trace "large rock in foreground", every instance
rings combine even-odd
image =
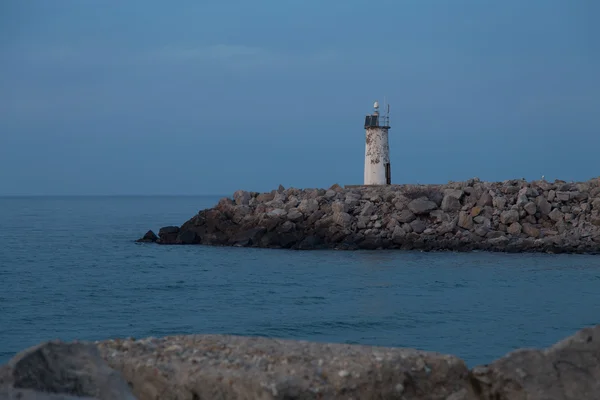
[[[232,198],[222,198],[214,208],[201,211],[181,226],[161,227],[157,240],[151,231],[138,241],[165,244],[197,244],[273,248],[312,249],[326,248],[347,249],[403,249],[468,251],[473,250],[503,251],[507,252],[598,253],[600,249],[600,177],[586,182],[577,183],[515,180],[491,183],[475,179],[443,185],[402,185],[353,187],[344,189],[337,185],[329,189],[280,189],[267,193],[236,191]]]
[[[109,367],[101,357],[97,347],[90,343],[65,343],[58,341],[51,341],[28,349],[18,354],[8,364],[0,369],[0,398],[41,399],[54,400],[80,398],[104,400],[131,400],[135,399],[128,386],[119,373]]]
[[[600,325],[582,329],[574,335],[545,350],[525,349],[515,351],[489,365],[476,367],[471,372],[474,391],[481,399],[498,400],[520,399],[531,400],[600,399]]]
[[[197,335],[142,339],[110,340],[94,344],[51,342],[42,344],[17,355],[6,366],[0,367],[0,399],[23,399],[63,400],[86,399],[212,399],[229,400],[322,399],[485,400],[583,400],[600,398],[600,325],[587,328],[545,350],[526,349],[514,351],[490,364],[476,367],[469,371],[463,361],[453,356],[404,348],[392,348],[219,335]]]
[[[456,399],[470,399],[469,372],[464,362],[453,356],[422,352],[410,349],[398,349],[351,345],[313,343],[309,342],[229,336],[209,335],[205,336],[184,336],[134,341],[115,341],[100,343],[99,347],[112,367],[121,371],[131,384],[136,395],[141,399],[217,399],[397,399],[447,399],[454,395]]]

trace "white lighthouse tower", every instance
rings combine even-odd
[[[387,185],[391,184],[391,172],[389,152],[388,130],[390,129],[389,122],[389,104],[384,115],[380,115],[379,110],[379,104],[376,100],[374,104],[374,113],[366,116],[365,120],[366,140],[365,157],[364,180],[364,185]]]

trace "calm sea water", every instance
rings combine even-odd
[[[138,337],[199,333],[220,333],[267,336],[337,342],[410,347],[456,354],[472,365],[489,362],[514,348],[547,346],[586,325],[600,323],[600,257],[577,255],[517,255],[474,253],[369,252],[317,251],[310,252],[193,246],[167,247],[132,243],[148,229],[183,222],[199,210],[216,204],[218,197],[106,197],[24,198],[0,198],[0,364],[22,349],[51,338],[91,340],[129,336]]]

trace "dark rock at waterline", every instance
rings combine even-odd
[[[162,227],[159,231],[157,243],[164,244],[176,244],[180,232],[180,228],[176,226],[168,226],[166,227]]]
[[[600,249],[600,177],[589,181],[569,184],[557,182],[513,180],[502,182],[483,182],[477,179],[440,185],[406,185],[368,186],[345,188],[335,185],[328,190],[283,188],[267,193],[236,191],[232,199],[223,197],[214,208],[201,211],[180,227],[172,226],[160,228],[158,244],[196,244],[271,248],[312,249],[330,248],[347,250],[360,249],[400,249],[469,251],[476,250],[511,252],[598,253]]]
[[[159,238],[152,230],[149,230],[143,237],[137,240],[136,241],[136,242],[145,243],[152,243],[156,242]]]

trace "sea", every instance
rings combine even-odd
[[[8,361],[15,353],[44,341],[58,339],[66,341],[213,333],[260,336],[328,342],[407,347],[454,354],[464,359],[469,366],[489,363],[514,349],[527,347],[544,348],[584,327],[600,323],[600,257],[583,255],[511,254],[476,252],[469,253],[400,251],[304,251],[200,246],[167,246],[133,243],[150,228],[157,232],[161,226],[182,224],[200,210],[215,205],[221,196],[187,197],[104,197],[0,197],[0,365]]]

